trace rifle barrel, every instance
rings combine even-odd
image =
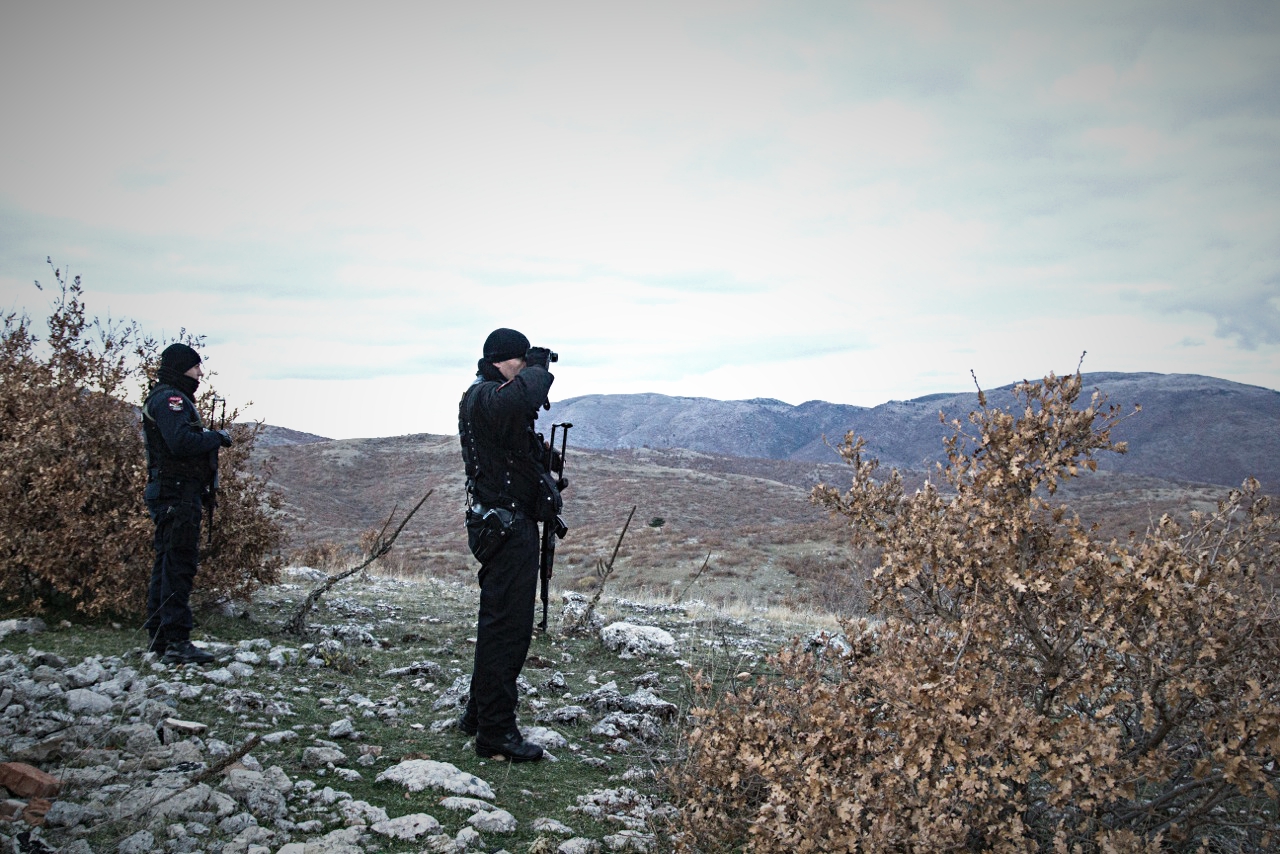
[[[558,517],[552,521],[543,522],[540,555],[540,573],[542,608],[542,619],[538,626],[540,631],[547,631],[549,600],[549,583],[553,568],[555,544],[555,539],[563,536],[567,530]],[[552,424],[546,457],[546,468],[548,473],[554,473],[555,442],[557,429],[561,429],[560,462],[560,481],[559,488],[563,488],[565,482],[563,476],[568,429],[573,425],[567,422]]]

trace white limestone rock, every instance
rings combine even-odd
[[[72,715],[86,715],[93,716],[106,714],[112,711],[114,704],[110,697],[99,694],[88,688],[76,688],[66,692],[65,697],[68,710]]]
[[[487,811],[478,812],[467,819],[467,823],[474,827],[479,831],[490,833],[514,833],[518,826],[517,821],[511,813],[501,808]]]
[[[620,658],[624,659],[657,655],[674,656],[678,653],[675,639],[669,632],[657,627],[618,622],[610,625],[601,630],[601,641],[608,649],[618,652]]]
[[[376,782],[388,781],[403,784],[411,793],[431,788],[444,790],[456,794],[494,800],[496,794],[487,782],[471,774],[462,771],[450,763],[431,760],[414,759],[403,761],[378,775]]]
[[[378,822],[371,826],[371,830],[382,835],[403,840],[412,840],[428,834],[438,833],[441,827],[440,823],[433,817],[424,813],[416,813]]]

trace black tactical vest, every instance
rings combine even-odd
[[[162,481],[166,482],[187,481],[205,485],[211,481],[213,474],[207,455],[179,456],[173,454],[150,413],[150,406],[157,395],[173,396],[181,395],[185,404],[184,415],[189,415],[190,423],[203,430],[203,424],[197,409],[191,399],[173,386],[161,384],[153,388],[142,409],[142,421],[148,469],[148,482]]]
[[[539,467],[531,449],[541,446],[531,424],[527,429],[529,444],[523,448],[512,448],[501,445],[494,431],[484,424],[477,424],[474,406],[477,391],[483,381],[479,380],[464,393],[459,406],[459,434],[467,481],[467,491],[470,501],[478,502],[487,508],[500,507],[512,510],[532,511],[536,508]]]

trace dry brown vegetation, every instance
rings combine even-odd
[[[863,582],[875,560],[851,544],[843,526],[809,500],[814,483],[845,481],[848,472],[833,448],[831,464],[742,458],[677,450],[644,449],[601,451],[575,450],[570,432],[565,518],[571,532],[558,546],[553,588],[591,592],[597,583],[593,567],[608,556],[630,508],[636,506],[636,521],[626,536],[610,583],[610,593],[741,606],[789,606],[848,614],[865,614]],[[406,575],[469,580],[477,567],[466,549],[462,521],[464,493],[459,444],[455,436],[418,435],[261,447],[254,458],[271,465],[271,486],[280,492],[289,533],[287,555],[294,564],[339,570],[360,558],[355,545],[362,533],[381,524],[395,505],[406,509],[430,488],[435,492],[401,537],[382,569]],[[1192,509],[1212,507],[1221,490],[1100,471],[1072,482],[1066,489],[1086,523],[1101,523],[1101,536],[1125,538],[1130,531],[1143,532],[1165,512],[1182,521]],[[924,474],[903,472],[909,488],[924,484]]]
[[[598,582],[594,570],[599,559],[608,559],[631,506],[637,507],[635,520],[663,519],[662,526],[633,523],[622,546],[609,586],[611,593],[744,604],[807,600],[806,586],[790,569],[829,560],[835,570],[854,561],[854,551],[833,521],[807,499],[815,471],[841,472],[844,466],[751,461],[674,451],[594,452],[573,449],[571,433],[566,474],[570,482],[563,514],[570,533],[557,547],[554,588],[590,592]],[[457,437],[422,434],[400,437],[349,440],[262,448],[257,455],[272,466],[271,482],[283,498],[282,510],[291,522],[290,560],[305,565],[336,569],[357,558],[354,545],[362,532],[379,524],[396,504],[404,509],[429,489],[435,489],[389,557],[390,569],[401,573],[467,580],[478,568],[468,552],[462,523],[465,495]],[[758,462],[767,476],[746,473]]]
[[[37,339],[28,316],[11,311],[3,317],[3,341],[0,345],[0,601],[28,612],[61,607],[84,615],[135,614],[143,607],[152,561],[152,527],[142,500],[146,469],[137,408],[126,403],[132,383],[146,389],[160,346],[132,323],[92,320],[85,310],[79,277],[71,279],[55,268],[59,291],[53,302],[45,341]],[[221,486],[212,542],[203,541],[197,589],[203,597],[243,596],[276,577],[283,528],[273,514],[274,499],[261,474],[251,470],[250,459],[257,427],[238,425],[231,429],[237,443],[219,456]],[[210,412],[216,392],[207,384],[197,404]]]
[[[1280,523],[1254,481],[1230,492],[1207,513],[1192,512],[1184,525],[1166,515],[1134,542],[1100,539],[1056,500],[1059,485],[1094,466],[1096,453],[1125,450],[1109,437],[1121,414],[1097,397],[1077,409],[1080,374],[1019,386],[1022,407],[1011,413],[983,406],[947,440],[946,490],[929,483],[909,494],[896,471],[881,480],[862,440],[850,433],[840,451],[854,472],[848,492],[820,485],[814,499],[846,521],[854,543],[881,551],[871,584],[871,609],[884,623],[847,622],[846,646],[832,645],[817,653],[797,647],[774,658],[774,674],[718,698],[708,692],[689,740],[689,756],[670,776],[682,809],[678,839],[686,851],[1275,851],[1280,751],[1280,614],[1263,581],[1276,573]]]

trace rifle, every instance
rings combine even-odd
[[[542,523],[540,559],[540,573],[542,608],[542,618],[537,628],[543,632],[547,632],[548,616],[549,582],[552,577],[556,539],[562,539],[568,533],[568,528],[560,517],[556,516],[554,520]],[[571,423],[552,424],[550,439],[546,456],[546,471],[550,474],[557,474],[556,488],[561,491],[567,487],[568,482],[563,475],[568,430],[572,427]],[[557,427],[561,429],[561,443],[559,455],[559,470],[555,471],[555,440]]]
[[[213,541],[214,517],[220,478],[218,459],[218,448],[209,452],[209,464],[213,473],[207,507],[208,521],[206,535],[206,544],[211,547]],[[226,417],[226,399],[215,396],[210,401],[209,421],[211,425],[215,422],[215,411],[218,405],[221,404],[219,427],[212,429],[225,429]]]

